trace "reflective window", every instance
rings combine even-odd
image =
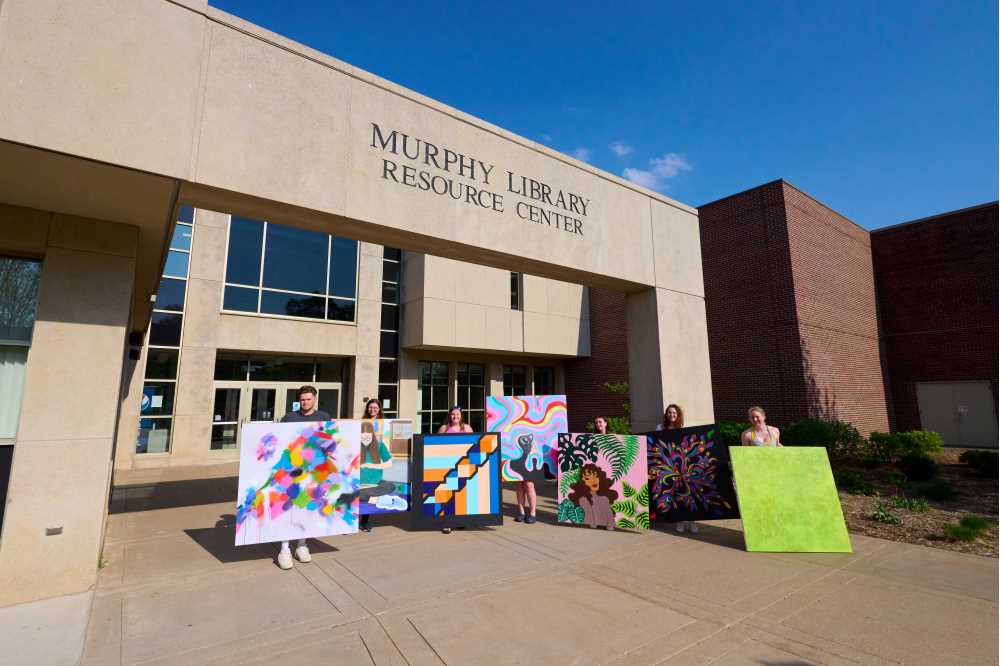
[[[266,232],[266,239],[263,280],[263,287],[268,288],[319,294],[326,294],[326,275],[328,255],[328,235],[275,224],[268,224]]]
[[[330,382],[343,381],[346,385],[347,379],[345,376],[346,367],[343,359],[337,358],[320,358],[316,360],[316,381],[321,382]]]
[[[379,363],[379,383],[396,383],[398,380],[398,362],[394,359],[381,359]]]
[[[194,208],[189,205],[180,205],[177,220],[184,223],[192,224],[194,220]]]
[[[505,396],[523,396],[528,394],[527,387],[527,371],[526,366],[518,365],[505,365],[503,369],[503,392]]]
[[[516,310],[521,310],[522,306],[521,291],[522,281],[520,273],[510,272],[511,296],[511,309]]]
[[[555,392],[555,368],[551,367],[534,367],[534,395],[553,395]]]
[[[159,310],[164,310],[183,311],[184,307],[186,287],[186,280],[167,278],[161,278],[157,292],[154,307]]]
[[[399,304],[399,287],[397,284],[383,283],[382,288],[382,302],[384,303]]]
[[[399,331],[399,306],[388,304],[383,304],[381,310],[381,322],[380,327],[382,330]]]
[[[172,238],[170,244],[170,248],[181,250],[190,251],[193,232],[193,227],[179,224],[175,226]]]
[[[6,341],[26,344],[30,343],[37,307],[41,268],[41,262],[0,256],[0,341]]]
[[[485,428],[485,365],[460,363],[457,366],[457,404],[462,408],[464,419],[472,428],[476,432],[483,432]]]
[[[356,241],[337,237],[333,237],[331,241],[330,284],[330,295],[355,299],[356,293],[358,246]]]
[[[252,359],[250,363],[250,373],[249,377],[251,381],[269,380],[278,381],[308,382],[314,380],[314,359],[306,357],[258,357]]]
[[[136,447],[136,453],[166,453],[169,449],[169,443],[172,424],[172,418],[140,418]]]
[[[259,286],[260,280],[260,263],[263,244],[264,223],[260,221],[233,216],[230,223],[226,274],[226,282],[239,284]]]
[[[257,313],[278,316],[350,322],[356,321],[356,289],[358,262],[358,245],[356,241],[276,224],[232,216],[230,226],[223,310],[228,311]]]
[[[150,325],[149,340],[149,345],[166,346],[179,346],[181,337],[182,315],[173,313],[153,312]]]
[[[177,375],[178,357],[179,351],[174,349],[148,348],[147,352],[146,369],[145,377],[149,379],[176,379]]]
[[[163,382],[145,381],[143,388],[143,395],[140,406],[140,413],[142,417],[147,417],[169,415],[173,413],[173,407],[175,386],[175,382]]]
[[[434,362],[420,361],[419,365],[418,378],[418,413],[421,426],[420,432],[427,433],[436,432],[438,427],[445,419],[449,407],[448,364],[441,362]]]
[[[398,339],[398,333],[384,331],[380,333],[380,356],[385,357],[394,357],[397,355]]]
[[[216,357],[214,375],[214,379],[219,380],[235,380],[242,381],[247,379],[248,375],[248,367],[249,359],[245,356],[222,353],[218,353]]]
[[[181,251],[169,250],[163,274],[165,276],[183,278],[187,278],[188,272],[189,254]]]

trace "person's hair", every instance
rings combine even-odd
[[[305,393],[309,393],[314,396],[318,396],[318,391],[314,386],[310,385],[303,385],[298,389],[297,396],[300,396]]]
[[[750,418],[752,413],[756,411],[760,413],[762,417],[766,418],[766,414],[763,408],[759,406],[755,405],[750,407],[747,411],[748,421]]]
[[[450,416],[453,411],[458,411],[460,415],[459,428],[464,429],[466,423],[462,414],[461,407],[456,405],[449,409],[444,418],[443,425],[447,428],[451,428],[451,421]]]
[[[369,407],[373,402],[378,407],[378,411],[377,418],[383,418],[382,409],[380,401],[376,398],[371,398],[366,402],[363,414],[364,418],[371,418],[369,411]]]
[[[571,491],[568,499],[578,506],[582,498],[591,496],[591,492],[583,477],[588,474],[596,474],[599,480],[599,487],[596,493],[593,494],[606,496],[612,505],[618,498],[618,492],[612,488],[613,482],[606,474],[603,469],[592,463],[588,463],[582,467],[579,481],[571,486]]]
[[[610,426],[610,423],[607,417],[599,415],[594,418],[594,423],[595,433],[597,430],[597,421],[600,420],[604,420],[606,425],[606,426]]]
[[[667,412],[673,407],[677,412],[678,417],[674,427],[681,428],[684,426],[684,418],[683,411],[679,405],[671,403],[664,409],[662,424],[665,429],[670,426],[668,419]]]
[[[380,434],[375,430],[372,420],[365,420],[361,422],[361,433],[371,433],[372,437],[370,442],[365,447],[368,453],[370,460],[375,463],[382,463],[380,447],[381,441]]]

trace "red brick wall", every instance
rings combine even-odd
[[[568,361],[564,368],[570,431],[584,433],[586,424],[599,414],[607,417],[624,416],[621,398],[607,393],[600,387],[606,382],[628,382],[628,362],[625,325],[626,318],[625,293],[592,287],[589,291],[590,310],[591,356]]]
[[[718,420],[743,421],[748,407],[759,403],[766,410],[769,422],[780,427],[806,414],[807,390],[799,348],[799,328],[792,285],[792,265],[789,249],[788,229],[785,223],[783,182],[776,181],[703,206],[699,210],[708,331],[715,413]]]
[[[788,184],[783,182],[784,206],[792,265],[792,283],[798,319],[803,371],[807,388],[806,403],[800,413],[811,417],[847,421],[866,434],[874,430],[887,431],[889,426],[879,346],[878,320],[869,232]]]
[[[895,429],[908,430],[921,427],[916,394],[916,383],[923,381],[989,380],[997,396],[998,353],[998,204],[994,203],[872,232],[871,236],[876,280]]]

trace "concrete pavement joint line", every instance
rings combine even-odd
[[[447,666],[448,662],[441,656],[430,642],[419,629],[413,621],[412,618],[407,615],[406,620],[414,630],[443,664]]]
[[[346,615],[344,611],[336,605],[333,600],[314,583],[308,576],[301,572],[300,567],[296,567],[293,571],[309,583],[310,586],[318,592],[339,614]],[[325,573],[321,571],[321,575],[325,575]]]
[[[344,563],[339,561],[335,558],[331,558],[331,562],[345,571],[358,582],[387,604],[389,603],[389,600],[363,579]],[[348,592],[349,596],[355,599],[359,604],[363,606],[363,603]]]
[[[357,634],[359,639],[364,647],[369,657],[373,664],[377,664],[378,663],[371,649],[368,645],[362,633],[359,631]]]
[[[399,645],[398,645],[386,626],[378,615],[374,615],[372,616],[378,624],[382,631],[391,643],[403,660],[408,666],[411,666],[411,662],[407,659],[405,654]]]
[[[832,646],[840,648],[847,647],[858,654],[849,656],[841,652],[834,652],[823,646],[810,643],[787,636],[782,636],[759,626],[747,624],[743,627],[751,637],[763,643],[782,649],[785,644],[790,643],[824,653],[833,655],[840,659],[865,666],[891,664],[899,665],[905,663],[883,658],[865,651],[833,641],[795,630],[799,634],[803,634],[816,639],[828,646]],[[864,657],[864,661],[855,658],[855,656]],[[790,648],[788,652],[794,652]]]
[[[540,561],[553,561],[551,560],[559,561],[559,558],[544,552],[534,547],[502,535],[492,535],[495,539],[504,541],[518,546],[523,549],[536,554],[545,559]]]

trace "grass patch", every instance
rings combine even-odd
[[[893,508],[903,508],[915,512],[921,513],[929,510],[929,506],[925,498],[911,498],[900,495],[893,495],[890,499]]]
[[[951,540],[967,542],[971,542],[977,540],[990,524],[982,518],[972,515],[968,515],[963,517],[958,524],[949,524],[944,527],[945,536]]]
[[[896,525],[901,523],[901,519],[892,513],[889,506],[886,502],[880,501],[876,503],[874,511],[870,516],[872,520],[883,523]]]
[[[968,528],[983,531],[989,526],[989,523],[981,517],[972,515],[968,515],[961,518],[959,525]]]

